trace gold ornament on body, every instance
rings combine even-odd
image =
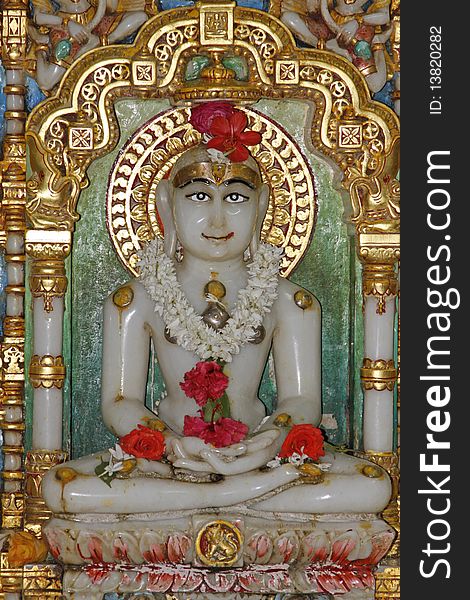
[[[134,292],[130,286],[124,286],[116,291],[113,295],[113,303],[119,308],[127,308],[132,303],[134,296]]]
[[[310,309],[313,304],[313,298],[311,294],[304,290],[298,290],[294,295],[294,301],[297,306],[303,310]]]
[[[301,475],[303,482],[311,484],[316,484],[321,483],[324,479],[324,473],[319,467],[314,464],[310,463],[305,463],[299,466],[298,469]]]

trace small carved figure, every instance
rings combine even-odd
[[[387,68],[385,44],[390,37],[392,29],[390,23],[389,0],[375,0],[368,2],[361,0],[281,0],[281,19],[299,39],[308,44],[321,49],[326,48],[347,58],[359,69],[364,76],[372,93],[380,91],[387,81]]]
[[[36,55],[37,65],[36,79],[41,89],[48,91],[55,87],[73,61],[86,52],[100,45],[119,42],[137,31],[148,18],[144,9],[146,0],[56,0],[57,10],[49,0],[34,0],[33,24],[29,28],[29,34],[35,45],[34,51]]]

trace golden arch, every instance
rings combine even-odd
[[[27,135],[32,171],[28,184],[27,216],[35,229],[73,229],[79,192],[87,184],[86,173],[92,160],[109,152],[117,143],[119,131],[113,108],[114,101],[122,95],[151,98],[171,98],[175,103],[184,104],[191,100],[222,98],[247,103],[263,98],[299,98],[315,104],[311,133],[312,146],[336,163],[344,174],[342,185],[351,193],[351,216],[364,233],[396,231],[398,219],[397,149],[398,119],[388,107],[371,100],[365,81],[350,62],[327,51],[296,48],[291,32],[273,16],[263,12],[236,6],[234,2],[215,3],[199,3],[193,8],[181,8],[159,14],[144,25],[133,46],[108,46],[91,51],[75,63],[64,78],[55,96],[37,107],[29,118]],[[246,62],[248,74],[244,80],[208,78],[194,81],[185,79],[185,70],[191,57],[204,54],[215,64],[226,51]]]

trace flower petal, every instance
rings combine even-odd
[[[248,158],[250,154],[248,150],[244,145],[240,143],[236,145],[235,149],[228,154],[228,155],[232,162],[242,162],[248,159]]]
[[[213,135],[213,136],[226,138],[227,137],[231,137],[231,124],[228,119],[224,117],[219,116],[214,118],[211,124],[210,131],[209,133]],[[229,118],[233,119],[233,115]]]
[[[242,133],[247,126],[248,122],[246,114],[242,111],[237,110],[231,115],[229,119],[231,130],[232,137],[238,138]]]
[[[248,146],[251,146],[259,144],[261,142],[262,138],[261,134],[259,132],[251,131],[252,130],[241,133],[239,137],[240,142]]]

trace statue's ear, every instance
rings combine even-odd
[[[167,179],[163,179],[158,183],[156,191],[157,203],[158,211],[164,227],[164,251],[170,258],[174,258],[177,245],[177,237],[172,208],[172,196],[170,183]]]
[[[267,184],[263,184],[260,191],[258,202],[258,208],[257,219],[254,234],[249,247],[251,257],[253,257],[255,252],[257,251],[260,239],[262,226],[266,213],[269,203],[270,189]]]

